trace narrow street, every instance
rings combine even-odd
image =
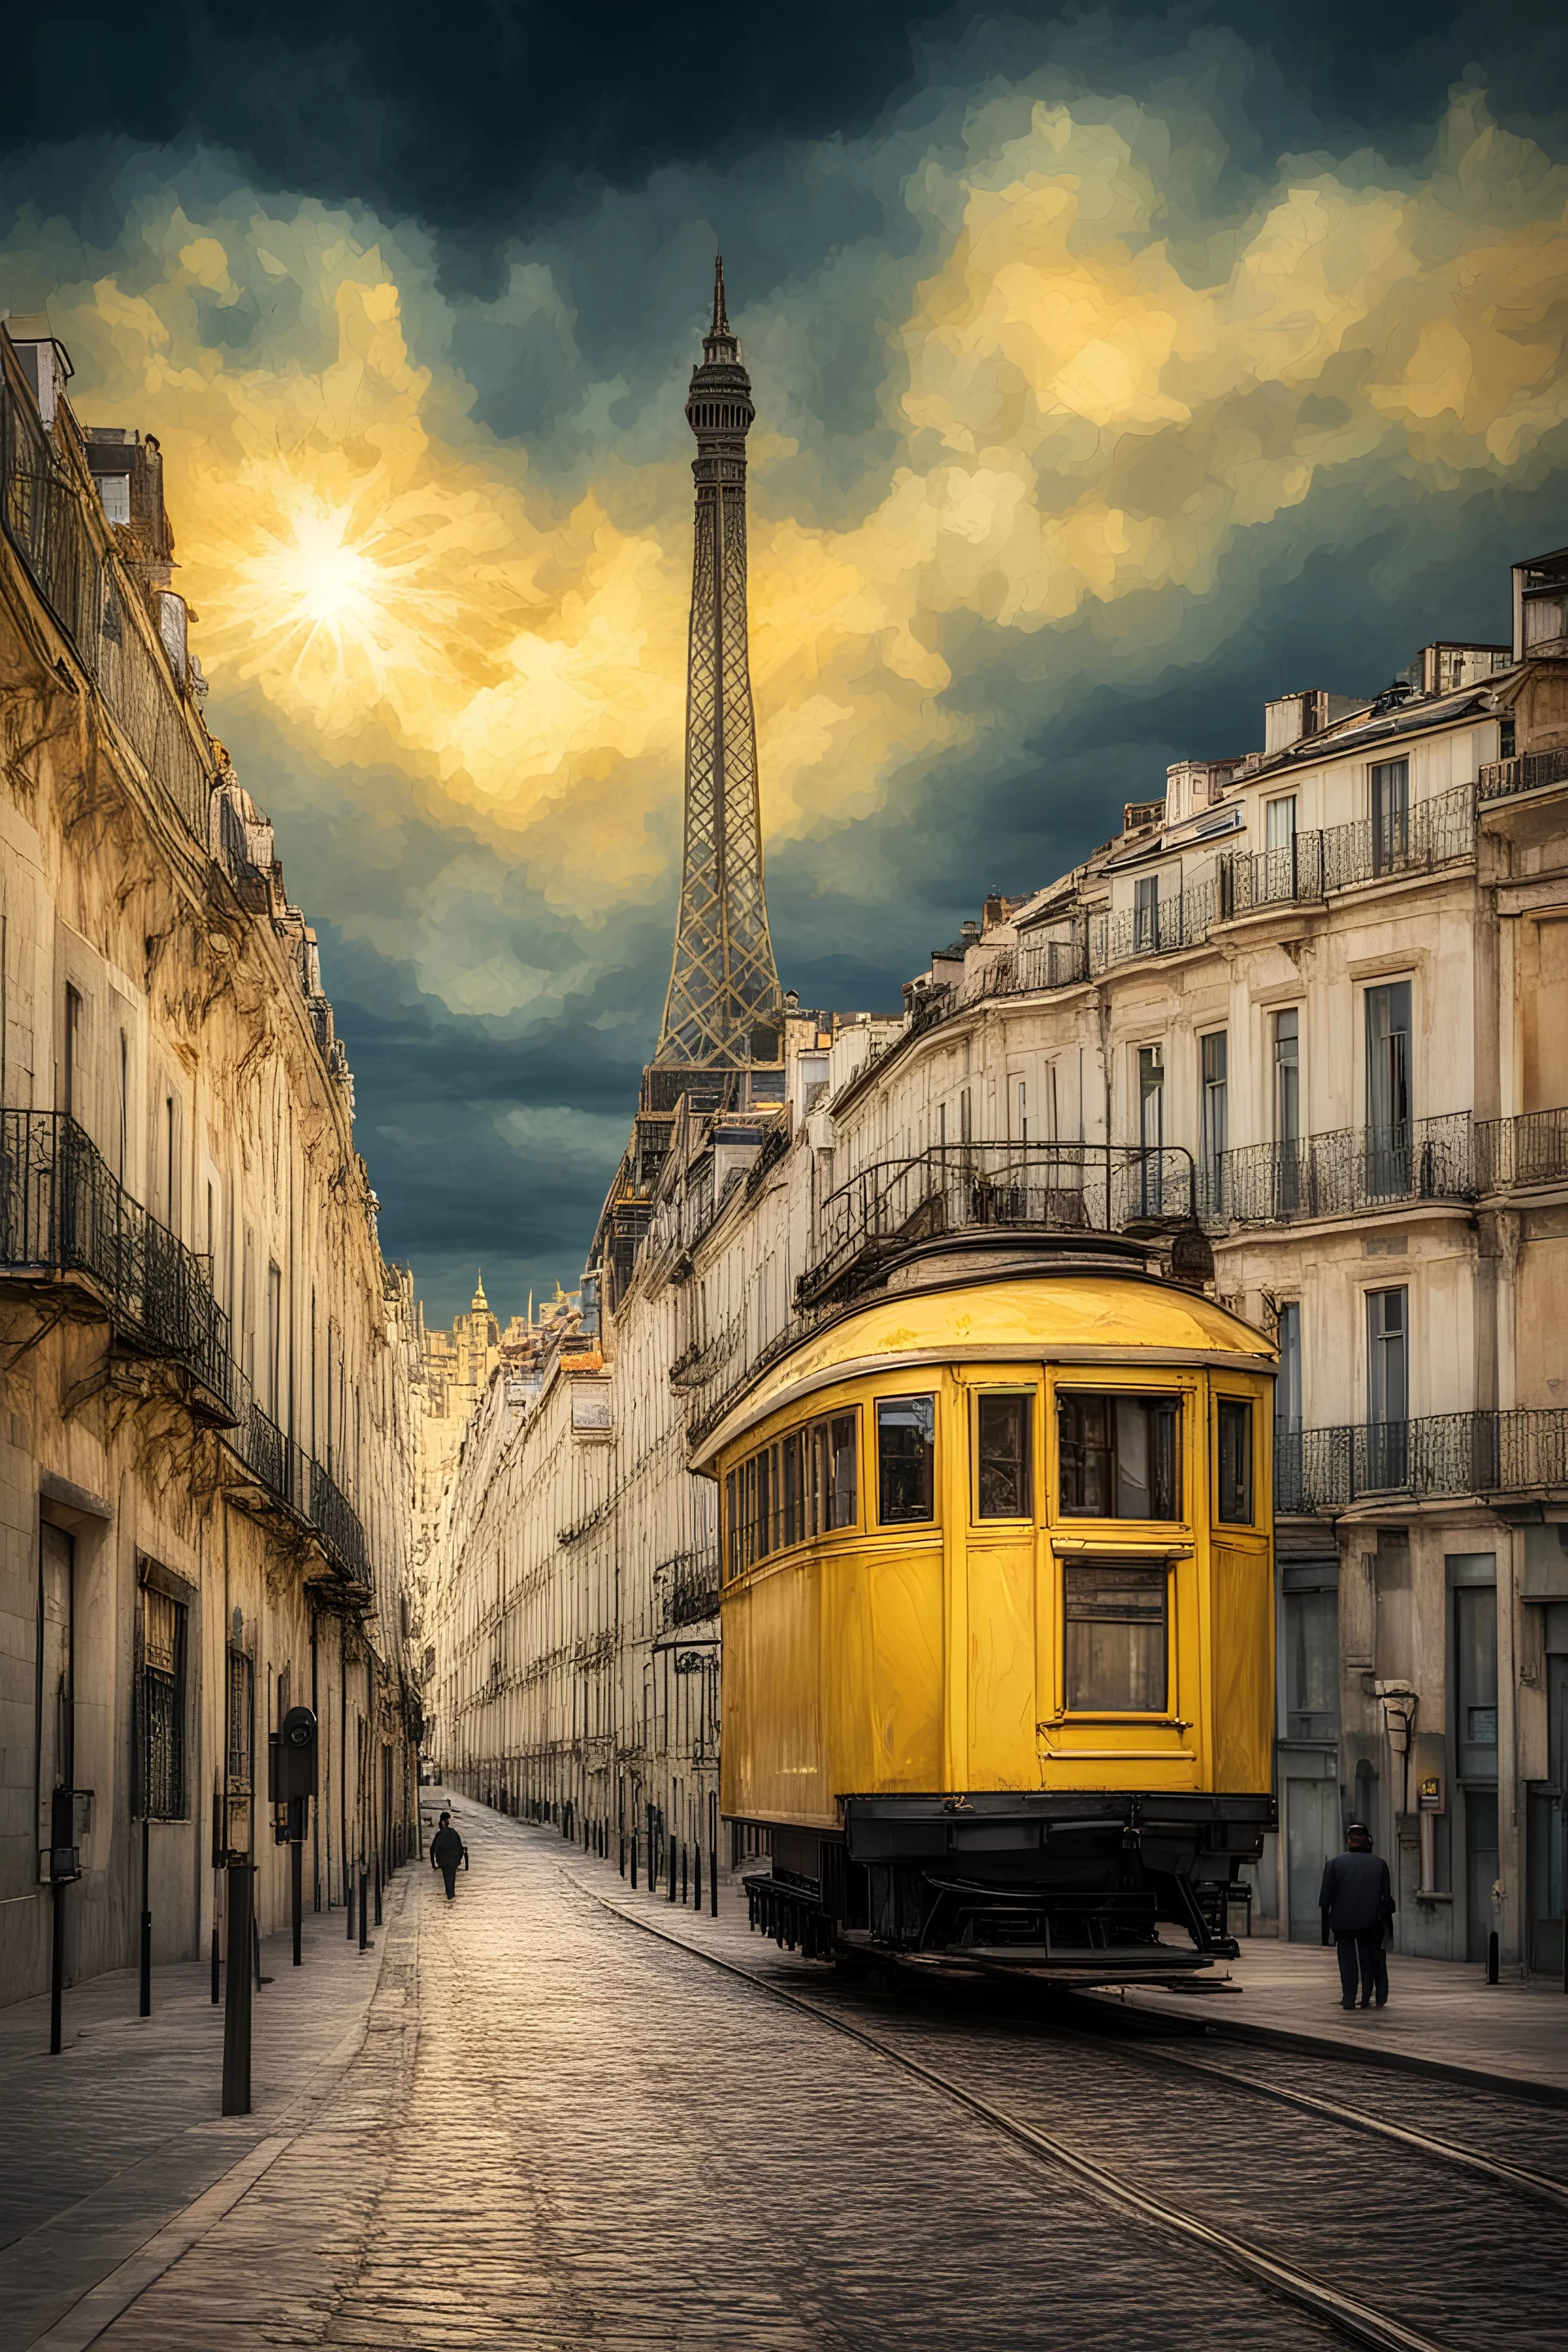
[[[1160,2195],[1337,2283],[1337,2243],[1354,2211],[1363,2232],[1353,2284],[1433,2343],[1568,2344],[1551,2294],[1561,2211],[1197,2077],[1181,2077],[1108,2038],[936,2000],[879,2000],[745,1934],[731,1906],[718,1924],[652,1901],[549,1832],[458,1804],[473,1862],[449,1906],[432,1871],[410,1866],[395,1882],[377,1951],[363,2040],[343,2065],[323,2064],[284,2117],[266,2118],[232,2201],[212,2189],[156,2275],[124,2274],[24,2343],[146,2348],[269,2345],[657,2347],[1291,2347],[1338,2340],[1332,2329],[1159,2227],[1145,2227],[898,2063],[906,2055]],[[1508,2144],[1504,2099],[1421,2084],[1422,2127],[1482,2147]],[[1407,2112],[1404,2081],[1331,2065],[1310,2075],[1324,2096],[1369,2084],[1369,2112]],[[1568,2179],[1568,2116],[1533,2112],[1529,2162]],[[321,2006],[308,1969],[261,1994],[274,2036],[285,2003]],[[1512,2282],[1509,2321],[1487,2325],[1499,2262]],[[346,2004],[357,1999],[349,1955],[322,1948]],[[1413,2200],[1430,2216],[1430,2236],[1404,2228]],[[1369,2236],[1368,2183],[1389,2227]],[[882,2045],[869,2048],[834,2029],[835,2016]],[[1248,2053],[1253,2073],[1302,2080]]]

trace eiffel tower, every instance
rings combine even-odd
[[[748,663],[745,440],[754,416],[751,383],[727,318],[721,256],[716,257],[712,321],[691,380],[685,415],[698,443],[693,581],[689,633],[682,886],[671,972],[655,1063],[689,1067],[735,1067],[751,1058],[753,1027],[773,1024],[764,1058],[774,1059],[780,991],[765,908],[755,729]]]

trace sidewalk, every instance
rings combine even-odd
[[[293,1969],[287,1933],[262,1942],[262,1973],[274,1980],[254,1994],[251,2115],[221,2116],[223,2008],[211,2005],[209,1966],[191,1962],[153,1970],[152,2017],[138,2018],[136,1973],[116,1970],[65,1992],[63,2051],[49,2056],[47,1997],[0,2009],[0,2290],[6,2346],[90,2342],[89,2315],[67,2319],[79,2300],[179,2221],[199,2231],[255,2179],[304,2114],[331,2089],[363,2041],[386,1934],[372,1928],[373,1949],[362,1956],[341,1911],[305,1915],[301,1969]],[[386,1931],[401,1913],[413,1863],[388,1884],[383,1903]]]
[[[1568,2104],[1568,2001],[1555,1979],[1486,1985],[1481,1966],[1389,1955],[1390,1997],[1386,2010],[1345,2011],[1341,2006],[1336,1956],[1331,1948],[1258,1938],[1243,1940],[1240,1959],[1196,1982],[1191,1994],[1141,1989],[1090,1996],[1234,2035],[1322,2050],[1337,2056],[1479,2079],[1536,2097]]]

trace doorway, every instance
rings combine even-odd
[[[1496,1920],[1491,1892],[1499,1872],[1499,1817],[1497,1790],[1472,1788],[1464,1790],[1467,1927],[1467,1958],[1472,1961],[1484,1961],[1488,1955],[1489,1939]]]
[[[71,1535],[46,1521],[40,1530],[37,1675],[36,1780],[37,1803],[37,1844],[41,1852],[52,1844],[52,1800],[55,1790],[75,1786],[74,1602],[75,1544]]]

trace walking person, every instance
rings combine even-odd
[[[440,1814],[438,1828],[431,1842],[430,1857],[432,1868],[439,1871],[444,1880],[447,1900],[454,1900],[456,1876],[459,1862],[467,1869],[468,1862],[466,1847],[458,1830],[453,1826],[449,1811]]]
[[[1347,1851],[1328,1860],[1320,1894],[1323,1944],[1335,1940],[1341,1977],[1342,2009],[1355,2009],[1359,1981],[1362,2009],[1384,2006],[1388,1998],[1388,1975],[1384,1937],[1395,1911],[1387,1864],[1373,1853],[1371,1832],[1363,1822],[1352,1822],[1347,1829]]]

